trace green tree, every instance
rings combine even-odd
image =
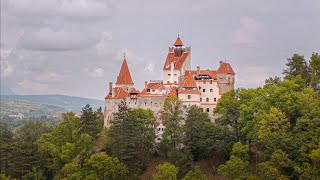
[[[320,55],[317,53],[313,53],[311,57],[309,62],[310,66],[310,85],[313,89],[318,90],[320,89]]]
[[[0,174],[12,174],[13,154],[12,151],[14,150],[13,145],[14,143],[13,134],[8,124],[2,121],[0,121],[0,160],[1,170]]]
[[[232,151],[230,159],[224,164],[219,166],[218,169],[218,173],[220,174],[228,179],[246,179],[250,176],[249,169],[249,157],[248,153],[249,147],[246,145],[244,145],[239,142],[235,143],[232,149]]]
[[[149,153],[154,143],[154,133],[153,124],[154,120],[153,113],[148,110],[137,109],[133,110],[129,109],[123,101],[118,105],[118,112],[113,114],[113,118],[110,122],[110,128],[108,132],[108,144],[107,148],[109,148],[112,154],[116,157],[123,163],[128,166],[131,173],[136,174],[142,172],[145,168],[145,163],[144,158],[151,153]]]
[[[163,120],[164,126],[167,128],[164,130],[162,144],[163,146],[167,146],[169,150],[175,150],[182,141],[183,135],[182,123],[183,117],[183,106],[182,101],[180,101],[177,97],[173,96],[170,96],[166,98],[164,103],[163,110],[161,113],[161,117]]]
[[[71,162],[64,165],[61,171],[62,180],[80,180],[84,179],[84,174],[83,169],[82,169],[80,164],[72,162]]]
[[[61,168],[67,163],[73,160],[82,162],[84,159],[90,155],[94,142],[92,137],[90,135],[81,133],[81,128],[82,126],[80,120],[71,112],[63,114],[63,121],[59,124],[49,133],[44,134],[39,138],[37,142],[40,152],[49,156],[48,161],[49,161],[48,168],[51,169],[56,176],[59,177]]]
[[[292,133],[290,133],[290,124],[288,120],[282,112],[277,109],[272,107],[269,112],[268,114],[264,113],[260,116],[261,120],[259,120],[258,125],[259,128],[257,134],[258,142],[259,142],[264,146],[266,147],[269,152],[273,152],[277,149],[284,149],[282,150],[288,149],[289,144],[291,140]]]
[[[213,140],[215,140],[214,135],[214,129],[213,125],[210,121],[210,118],[208,117],[208,113],[204,112],[201,108],[195,105],[193,105],[188,109],[186,118],[184,128],[185,133],[184,144],[195,160],[199,159],[200,157],[204,157],[208,155],[212,151],[213,145],[212,139]]]
[[[184,180],[206,180],[208,179],[206,175],[202,172],[199,166],[196,166],[194,170],[195,171],[191,170],[189,171],[183,179]]]
[[[165,164],[161,164],[157,166],[157,173],[154,174],[153,177],[154,180],[176,180],[177,178],[178,168],[171,164],[167,162],[163,163]]]
[[[44,176],[42,171],[41,170],[37,170],[34,166],[32,169],[32,170],[25,174],[22,178],[22,180],[46,180],[46,178]]]
[[[82,114],[80,118],[81,123],[82,125],[81,129],[81,133],[85,133],[88,134],[93,137],[96,138],[101,131],[102,131],[103,123],[103,117],[101,108],[99,108],[95,113],[92,109],[88,103],[82,110],[81,112]]]
[[[128,171],[125,165],[120,162],[117,158],[110,157],[105,153],[98,153],[91,155],[91,157],[85,161],[84,167],[83,167],[85,174],[85,179],[97,179],[110,180],[125,179],[128,175]]]
[[[15,132],[15,140],[13,154],[15,155],[12,157],[13,161],[13,165],[12,170],[15,177],[21,177],[25,174],[34,169],[42,169],[43,171],[46,164],[46,157],[38,152],[38,147],[36,142],[41,135],[45,133],[49,132],[49,127],[43,123],[35,121],[29,121]]]
[[[282,179],[282,180],[286,179],[290,179],[290,176],[289,176],[293,171],[293,162],[288,158],[288,154],[281,150],[276,150],[272,155],[269,161],[264,162],[259,164],[259,174],[262,180],[263,179],[270,179],[270,180],[274,179],[274,180],[278,179]]]
[[[301,76],[304,81],[306,85],[308,85],[310,80],[309,79],[308,64],[306,60],[303,58],[305,57],[297,54],[294,54],[292,57],[287,59],[288,61],[286,65],[287,67],[288,68],[284,70],[283,73],[285,75],[285,79],[290,79],[299,75]]]

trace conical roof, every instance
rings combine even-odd
[[[178,36],[174,44],[174,46],[183,46],[183,44],[179,36]]]
[[[124,58],[121,68],[121,69],[117,78],[117,80],[116,84],[131,84],[129,85],[133,84],[133,83],[130,72],[128,66],[126,59]]]

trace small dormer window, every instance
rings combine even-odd
[[[147,89],[147,92],[150,92],[150,89]]]

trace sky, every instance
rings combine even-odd
[[[1,86],[6,86],[12,89],[16,94],[61,94],[99,99],[103,100],[108,91],[108,82],[115,82],[125,53],[135,86],[141,90],[145,80],[162,80],[162,70],[169,47],[173,44],[179,33],[184,45],[191,46],[191,60],[193,69],[199,66],[203,69],[217,69],[221,59],[231,64],[236,73],[236,87],[251,88],[262,86],[265,79],[275,76],[280,76],[289,57],[296,53],[304,56],[308,60],[313,52],[320,52],[320,0],[270,0],[266,1],[250,0],[163,0],[159,1],[143,0],[1,0]]]

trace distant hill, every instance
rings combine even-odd
[[[38,117],[43,115],[48,116],[63,113],[63,112],[67,112],[68,110],[63,108],[51,105],[47,105],[36,103],[27,102],[12,100],[0,100],[1,105],[0,108],[0,116],[9,115],[15,115],[19,113],[21,113],[26,117]]]
[[[104,108],[104,101],[100,100],[78,97],[62,95],[1,95],[1,100],[11,100],[22,101],[41,104],[51,105],[60,107],[69,110],[67,111],[79,112],[81,111],[83,107],[87,104],[91,104],[90,105],[94,110],[100,107]]]
[[[0,85],[0,94],[3,95],[14,95],[15,94],[11,89],[4,85]]]

